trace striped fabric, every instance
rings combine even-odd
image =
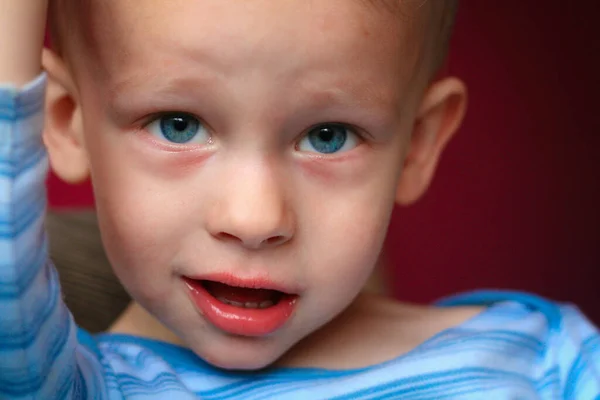
[[[600,399],[600,337],[596,329],[573,306],[556,304],[532,295],[507,292],[479,292],[457,296],[441,302],[441,306],[482,304],[487,306],[483,312],[459,326],[442,332],[403,356],[368,368],[342,371],[318,369],[272,369],[255,372],[230,372],[213,368],[184,348],[151,340],[116,334],[92,336],[77,328],[62,300],[56,272],[47,257],[47,246],[43,226],[45,203],[44,179],[47,169],[47,161],[40,138],[45,77],[41,77],[20,91],[6,87],[0,88],[0,399],[303,399]]]

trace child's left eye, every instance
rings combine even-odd
[[[168,113],[160,116],[149,123],[145,128],[153,135],[163,140],[177,144],[200,143],[206,143],[210,141],[210,134],[199,119],[187,113]]]
[[[297,146],[298,150],[308,152],[324,154],[331,154],[345,152],[351,150],[357,146],[360,139],[356,133],[349,127],[345,125],[336,123],[328,123],[316,126],[310,129],[306,135],[301,139]]]

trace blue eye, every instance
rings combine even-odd
[[[348,151],[357,146],[359,140],[356,134],[347,126],[339,124],[323,124],[313,128],[303,137],[298,145],[298,149],[302,151],[319,153],[324,154],[330,154]]]
[[[197,143],[205,143],[210,140],[210,136],[207,130],[197,118],[189,114],[183,113],[171,113],[163,115],[149,123],[146,128],[150,133],[159,138],[169,142],[178,144]]]

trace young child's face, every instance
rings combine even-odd
[[[82,113],[85,148],[93,180],[104,243],[114,269],[133,297],[175,332],[201,357],[225,368],[257,368],[273,362],[297,342],[330,321],[352,302],[373,269],[384,239],[424,84],[419,72],[419,35],[392,13],[359,0],[267,1],[120,0],[106,3],[95,18],[92,50],[73,61]],[[199,296],[201,280],[279,289],[286,293],[277,306],[248,311]],[[277,301],[270,293],[253,293],[250,303]],[[228,297],[220,290],[212,287],[213,294]]]

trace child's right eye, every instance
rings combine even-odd
[[[187,113],[168,113],[160,116],[145,126],[146,130],[156,137],[162,140],[177,144],[185,144],[192,143],[201,144],[210,142],[210,134],[199,119]]]

